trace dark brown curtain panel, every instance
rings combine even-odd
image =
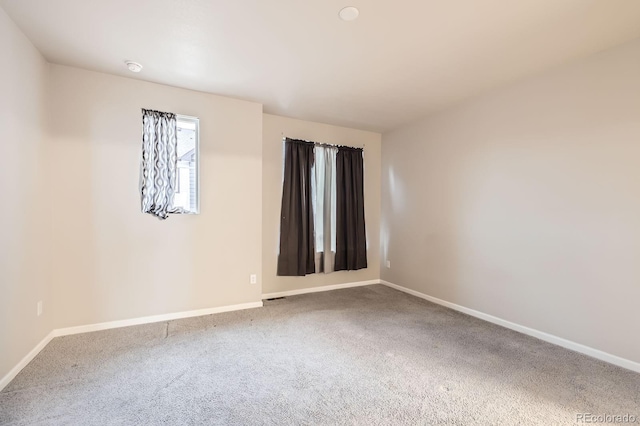
[[[302,276],[315,272],[314,227],[314,221],[312,199],[311,173],[314,160],[314,144],[310,142],[288,139],[285,140],[285,157],[280,230],[280,249],[277,267],[277,276]]]
[[[355,270],[367,267],[365,219],[364,212],[364,171],[363,150],[359,148],[339,147],[336,158],[336,245],[335,270]]]

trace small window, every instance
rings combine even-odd
[[[199,172],[198,168],[199,152],[199,118],[177,115],[177,166],[176,189],[173,201],[173,208],[183,209],[185,213],[195,214],[199,212]]]

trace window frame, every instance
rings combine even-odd
[[[179,122],[187,122],[195,124],[195,195],[196,199],[195,206],[195,211],[190,210],[179,214],[200,214],[200,132],[199,128],[200,122],[198,117],[181,114],[176,114],[176,125],[177,127]]]

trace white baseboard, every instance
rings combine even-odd
[[[246,303],[196,310],[143,317],[72,327],[53,330],[35,347],[8,373],[0,380],[0,391],[14,379],[17,375],[53,338],[63,336],[96,331],[152,323],[192,317],[262,307],[263,301]]]
[[[254,308],[263,307],[262,300],[258,302],[254,302],[210,308],[166,314],[135,318],[130,319],[106,322],[80,326],[57,329],[53,331],[54,337],[70,335],[123,327],[174,320],[179,319],[213,314]]]
[[[310,293],[321,292],[340,289],[363,286],[375,284],[380,284],[380,279],[375,279],[373,280],[362,281],[339,284],[315,287],[278,292],[263,294],[262,296],[262,300],[274,298],[291,296]]]
[[[0,392],[17,376],[19,372],[31,362],[40,352],[54,337],[54,332],[52,331],[33,348],[28,354],[23,357],[17,365],[8,372],[5,376],[0,379]]]
[[[607,353],[603,351],[544,332],[511,322],[485,313],[430,296],[420,292],[385,281],[380,279],[380,283],[395,289],[466,314],[539,339],[586,355],[606,362],[615,365],[640,373],[640,363]]]

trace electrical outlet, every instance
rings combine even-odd
[[[251,274],[250,277],[250,283],[252,284],[256,284],[257,282],[257,275],[255,274]]]
[[[42,301],[38,301],[37,306],[37,316],[41,316],[43,311],[43,303]]]
[[[391,265],[390,260],[387,260],[386,262],[386,266],[387,268],[391,268]]]

